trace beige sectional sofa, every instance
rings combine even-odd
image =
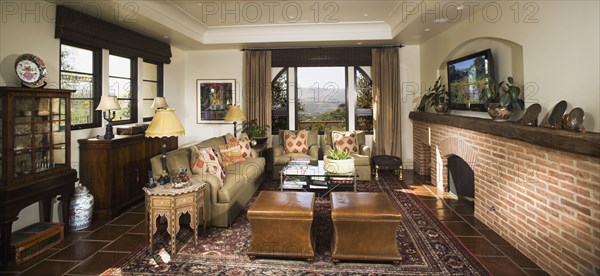
[[[207,183],[205,189],[206,193],[205,208],[207,222],[207,226],[229,227],[262,183],[265,177],[265,159],[261,157],[257,158],[247,158],[245,161],[225,167],[224,170],[226,175],[222,187],[220,181],[216,176],[205,174],[192,174],[190,169],[191,157],[191,146],[206,147],[210,147],[218,150],[219,146],[227,143],[225,135],[208,139],[204,141],[174,150],[167,153],[166,159],[168,172],[173,175],[182,168],[186,170],[191,179],[201,179]],[[151,158],[151,162],[153,177],[157,178],[161,175],[162,169],[161,155]]]

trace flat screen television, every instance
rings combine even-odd
[[[450,108],[454,109],[462,110],[485,111],[485,100],[482,93],[482,90],[489,77],[495,78],[494,62],[491,49],[487,49],[476,53],[456,59],[447,62],[448,85],[448,89],[450,96]]]

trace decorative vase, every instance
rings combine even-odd
[[[497,103],[490,103],[488,106],[487,110],[493,121],[504,122],[508,121],[512,114],[512,110],[511,110],[507,107],[502,107]]]
[[[260,146],[267,142],[268,137],[253,137],[252,140],[255,141],[256,141],[255,146]]]
[[[88,228],[91,224],[93,211],[94,197],[85,186],[79,184],[75,189],[74,197],[71,201],[70,206],[70,215],[69,226],[71,230],[80,230]]]
[[[448,109],[449,109],[447,101],[443,103],[439,103],[435,105],[434,106],[434,110],[438,113],[442,114],[447,113]]]
[[[348,157],[348,159],[342,160],[337,160],[331,159],[327,156],[324,156],[324,167],[325,171],[336,174],[349,173],[353,171],[354,171],[354,161],[353,157]]]

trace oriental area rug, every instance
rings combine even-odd
[[[105,271],[102,275],[400,275],[491,275],[465,247],[403,183],[391,174],[384,171],[378,181],[360,181],[357,189],[362,192],[384,192],[388,194],[403,217],[397,233],[397,243],[402,259],[399,265],[388,263],[358,262],[342,262],[334,264],[331,259],[331,244],[333,224],[330,215],[330,205],[328,196],[316,199],[313,219],[316,243],[316,254],[314,262],[299,260],[257,258],[251,261],[246,254],[251,238],[251,230],[245,211],[241,213],[230,228],[210,227],[198,240],[197,246],[193,242],[191,229],[183,226],[177,237],[177,252],[168,263],[163,262],[156,249],[161,247],[168,248],[168,235],[164,229],[158,232],[153,254],[148,253],[148,244],[144,245],[119,262],[116,266]],[[276,190],[279,181],[262,184],[261,190]],[[251,205],[258,192],[247,206]]]

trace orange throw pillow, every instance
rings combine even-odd
[[[291,131],[287,130],[284,133],[284,138],[285,152],[286,154],[291,153],[301,153],[306,154],[308,151],[307,138],[308,134],[306,130],[302,130],[295,134]]]
[[[223,166],[226,167],[228,166],[236,163],[245,161],[245,160],[242,156],[241,145],[237,142],[233,143],[232,143],[221,145],[219,146],[219,150],[221,154],[222,158]]]
[[[342,150],[343,151],[358,152],[358,146],[356,140],[356,136],[355,132],[343,132],[333,131],[332,134],[332,139],[334,148],[337,148]]]

